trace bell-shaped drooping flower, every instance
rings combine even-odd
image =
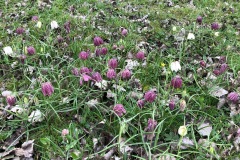
[[[175,71],[176,72],[180,70],[181,70],[181,66],[179,61],[174,61],[176,62],[171,62],[170,66],[171,70],[171,71]]]
[[[6,97],[6,102],[7,100],[8,105],[13,106],[14,106],[16,102],[16,98],[13,96],[11,95]]]
[[[51,27],[52,31],[53,29],[57,29],[59,26],[57,22],[58,21],[52,21],[51,23]]]
[[[3,48],[4,53],[2,54],[10,56],[14,54],[14,53],[11,47],[9,46]]]
[[[96,82],[101,82],[102,80],[101,74],[98,72],[94,72],[92,75],[92,79]]]
[[[67,129],[63,129],[61,135],[64,137],[69,134],[69,130]]]
[[[211,28],[214,30],[218,30],[220,28],[218,23],[217,22],[213,22],[215,23],[212,23]]]
[[[124,28],[124,30],[123,28],[121,32],[122,36],[126,36],[128,34],[128,30]]]
[[[27,58],[25,54],[23,54],[19,56],[19,58],[22,64],[24,64],[26,59]]]
[[[121,116],[126,113],[126,111],[123,105],[121,104],[116,104],[113,109],[114,112],[119,116]]]
[[[112,47],[113,50],[116,50],[117,49],[117,45],[115,43]]]
[[[144,95],[145,102],[146,101],[152,103],[156,98],[157,94],[152,90],[147,91]]]
[[[174,110],[175,106],[175,104],[174,100],[170,100],[169,105],[170,110]]]
[[[225,62],[224,64],[221,64],[221,66],[219,70],[221,75],[223,73],[228,69],[228,66]]]
[[[200,16],[198,16],[196,20],[198,22],[196,23],[202,24],[202,19],[204,19]]]
[[[234,102],[232,103],[237,103],[239,99],[239,96],[237,92],[233,92],[229,93],[227,97],[229,101]]]
[[[147,129],[148,127],[148,132],[151,132],[155,130],[153,129],[155,129],[157,125],[157,121],[150,118],[148,120],[148,124]]]
[[[83,73],[88,74],[92,72],[92,69],[90,69],[86,67],[81,67],[80,69],[80,73],[83,74]]]
[[[60,35],[58,35],[57,38],[58,43],[63,43],[64,42],[64,38]]]
[[[143,99],[141,99],[137,101],[137,104],[140,109],[142,109],[143,108],[145,104],[145,100]]]
[[[206,67],[206,62],[202,60],[200,62],[200,66],[204,68]]]
[[[175,88],[181,88],[182,86],[182,80],[180,76],[175,76],[171,81],[171,86],[173,86]]]
[[[29,46],[28,48],[27,46],[27,53],[30,55],[36,54],[34,53],[36,52],[34,47],[33,46]]]
[[[32,21],[38,21],[39,20],[38,16],[32,16]]]
[[[109,68],[113,69],[117,68],[118,62],[116,58],[113,58],[109,60],[108,63]]]
[[[178,134],[183,137],[184,136],[187,134],[187,127],[185,126],[180,126],[178,130]]]
[[[112,79],[116,78],[116,73],[114,69],[108,69],[106,76],[107,74],[107,78]]]
[[[99,48],[97,48],[95,52],[96,56],[100,56],[101,54],[101,49]]]
[[[219,76],[221,73],[219,69],[215,69],[214,71],[213,69],[213,73],[217,76]]]
[[[109,50],[105,47],[104,46],[101,50],[101,55],[106,55],[108,51]]]
[[[42,92],[44,96],[51,96],[54,91],[54,89],[51,83],[52,82],[44,82],[46,83],[42,83],[41,88],[42,88]]]
[[[182,101],[181,99],[179,104],[180,108],[180,111],[184,111],[186,107],[186,102],[183,98]]]
[[[82,74],[83,81],[87,82],[91,80],[93,79],[88,75],[86,74]]]
[[[188,33],[187,39],[190,40],[194,40],[195,39],[195,35],[192,33]]]
[[[131,77],[131,71],[127,69],[126,69],[122,71],[121,75],[123,79],[130,79]]]
[[[36,25],[37,28],[41,28],[42,24],[41,20],[40,22],[39,20]]]
[[[144,52],[143,51],[139,51],[136,55],[136,58],[140,60],[144,60],[145,56]]]
[[[79,58],[83,60],[84,60],[88,59],[89,55],[89,53],[84,51],[81,51],[79,54]]]
[[[19,27],[16,29],[16,33],[19,35],[23,34],[25,31],[25,29],[21,27]]]
[[[79,72],[78,68],[73,68],[72,70],[72,74],[76,76],[79,76]]]
[[[70,33],[70,21],[67,21],[64,25],[64,27],[67,33]]]
[[[99,46],[103,44],[104,43],[102,39],[103,38],[101,38],[97,36],[94,38],[94,44],[95,46]]]

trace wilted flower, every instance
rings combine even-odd
[[[59,26],[57,22],[56,21],[52,21],[51,24],[51,29],[57,29]]]
[[[25,54],[23,54],[19,56],[19,58],[22,64],[24,64],[26,59],[27,58]]]
[[[106,55],[108,51],[109,50],[105,47],[104,46],[101,50],[101,54],[104,55]]]
[[[38,21],[39,17],[38,19],[38,16],[32,16],[32,21]]]
[[[202,24],[202,19],[204,19],[200,16],[198,16],[196,20],[198,22],[196,23]]]
[[[123,35],[121,36],[126,36],[128,34],[128,30],[126,29],[122,29],[121,34]]]
[[[113,58],[114,59],[110,59],[108,62],[109,69],[110,68],[115,69],[117,67],[118,63],[117,59]]]
[[[67,129],[63,129],[61,134],[63,137],[69,134],[69,130]]]
[[[157,124],[157,121],[154,120],[150,118],[148,120],[148,126],[147,127],[149,132],[155,131],[154,130]]]
[[[145,104],[145,100],[143,99],[140,100],[139,101],[138,99],[137,104],[139,108],[143,108]]]
[[[131,76],[131,74],[130,70],[126,69],[123,71],[122,71],[121,75],[123,79],[129,79]]]
[[[70,21],[67,21],[64,25],[64,27],[67,33],[70,33]]]
[[[13,106],[16,102],[16,101],[15,97],[10,95],[11,96],[7,96],[6,98],[6,102],[7,100],[8,105]]]
[[[112,79],[114,79],[116,77],[116,73],[114,69],[109,69],[107,72],[107,78]]]
[[[11,47],[9,46],[5,47],[3,49],[5,55],[13,55],[13,51]]]
[[[104,43],[102,39],[103,38],[101,38],[97,36],[94,38],[94,44],[95,46],[99,46]]]
[[[79,53],[79,58],[83,60],[84,60],[88,59],[89,55],[88,52],[83,51]]]
[[[33,46],[29,46],[27,49],[27,53],[30,55],[36,54],[34,53],[36,52],[34,47]]]
[[[171,62],[170,66],[171,70],[172,71],[178,72],[176,71],[181,70],[181,66],[179,61],[174,61],[176,62]]]
[[[24,33],[25,32],[24,28],[19,27],[19,28],[16,29],[16,33],[19,35]]]
[[[139,51],[136,55],[136,58],[140,60],[144,60],[145,56],[144,52],[143,51]]]
[[[229,100],[233,102],[233,103],[237,103],[239,99],[239,96],[237,92],[232,92],[230,93],[229,93],[227,97],[228,99]]]
[[[175,76],[171,81],[171,85],[175,88],[181,88],[182,86],[182,80],[180,76]]]
[[[64,40],[62,36],[58,35],[57,38],[58,43],[62,43]]]
[[[121,104],[116,104],[113,109],[114,112],[119,116],[121,116],[126,113],[126,111],[123,105]]]
[[[93,71],[91,70],[93,69],[90,69],[86,67],[81,67],[80,72],[81,74],[85,73],[88,74]]]
[[[170,100],[169,105],[170,110],[174,110],[175,106],[175,102],[172,100]]]
[[[156,94],[153,90],[150,90],[146,92],[144,96],[144,99],[147,101],[152,103],[155,99],[157,95]]]
[[[186,107],[186,102],[183,98],[181,101],[180,99],[180,105],[179,103],[180,107],[180,111],[184,111]]]
[[[183,137],[184,136],[187,134],[187,127],[185,126],[180,126],[178,130],[178,134]]]
[[[72,74],[76,76],[80,75],[79,74],[78,68],[73,68],[72,70]]]
[[[205,66],[206,68],[206,62],[202,60],[200,62],[200,66],[204,68]]]
[[[195,39],[195,35],[192,33],[188,33],[187,39],[191,40]]]
[[[97,82],[101,82],[102,80],[101,74],[98,72],[94,72],[92,75],[92,79]]]
[[[44,96],[51,96],[54,91],[54,89],[51,83],[52,82],[46,82],[44,83],[43,83],[41,87],[42,87],[42,92]]]
[[[42,24],[41,20],[40,22],[39,20],[36,25],[36,27],[41,28]]]
[[[211,27],[214,31],[215,30],[219,29],[219,24],[217,22],[213,22],[215,23],[212,23]]]

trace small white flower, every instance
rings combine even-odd
[[[41,28],[42,24],[41,20],[40,22],[39,20],[36,25],[36,27]]]
[[[2,94],[2,96],[5,97],[13,95],[13,92],[11,91],[5,90],[7,91],[3,91]]]
[[[107,86],[108,86],[108,82],[105,80],[103,80],[100,82],[95,83],[95,87],[96,86],[101,89],[106,90]]]
[[[94,107],[99,103],[98,100],[99,99],[93,99],[85,103],[89,106],[87,107]]]
[[[24,113],[22,112],[26,109],[24,109],[18,105],[14,106],[11,110],[12,112],[22,114],[20,113]]]
[[[177,30],[176,26],[173,26],[172,29],[174,32]]]
[[[59,27],[58,23],[56,21],[52,21],[51,24],[51,29],[55,29]]]
[[[187,127],[185,126],[180,126],[178,130],[178,134],[183,137],[184,136],[187,134]]]
[[[195,39],[195,35],[192,33],[188,33],[187,39],[191,40]]]
[[[171,71],[173,71],[178,72],[176,71],[181,70],[180,62],[178,61],[174,61],[176,62],[172,62],[170,65]]]
[[[131,59],[128,59],[124,62],[127,62],[127,66],[126,64],[125,69],[127,69],[131,70],[136,67],[139,66],[138,60],[137,62],[136,60],[132,61]]]
[[[13,51],[11,47],[9,46],[3,48],[4,53],[2,54],[7,55],[13,57],[16,55]]]
[[[214,34],[217,38],[219,36],[219,32],[215,32]]]
[[[32,112],[28,118],[28,121],[31,122],[41,122],[43,120],[43,116],[40,110],[34,110],[36,111],[32,111]]]

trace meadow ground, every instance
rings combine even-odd
[[[240,3],[232,0],[225,2],[218,0],[202,0],[198,1],[180,0],[134,0],[130,1],[92,0],[40,0],[36,1],[28,0],[8,0],[0,2],[0,105],[0,159],[44,159],[48,160],[75,159],[140,159],[156,160],[195,159],[199,160],[210,159],[228,159],[239,160],[240,150],[240,63]]]

